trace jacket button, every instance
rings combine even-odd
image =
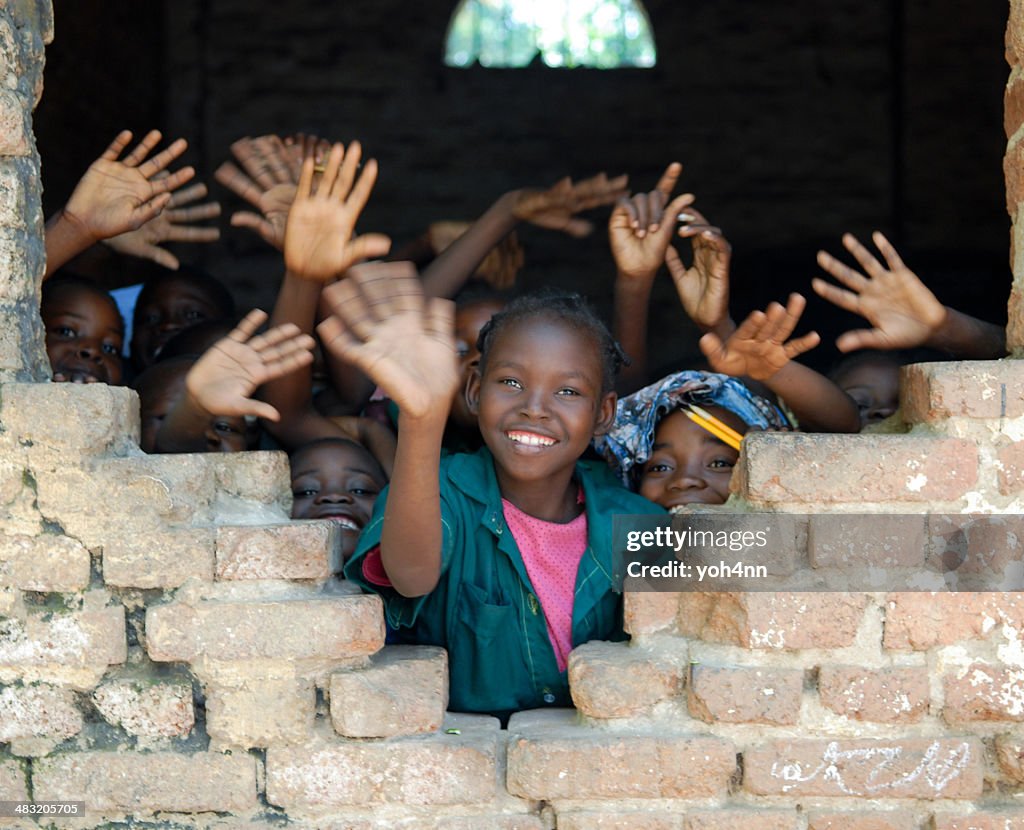
[[[543,699],[545,703],[550,704],[554,703],[556,699],[552,693],[548,692],[543,695]]]

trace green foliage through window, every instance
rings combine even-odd
[[[620,67],[652,67],[656,60],[656,51],[649,20],[641,4],[635,0],[461,0],[453,16],[447,36],[445,61],[449,66],[466,67],[476,62],[485,67],[523,67],[538,59],[550,67],[589,67],[606,69]]]

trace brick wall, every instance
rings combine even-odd
[[[438,649],[386,647],[379,601],[330,581],[338,543],[330,524],[288,522],[287,466],[281,454],[146,456],[140,453],[137,398],[124,388],[7,382],[0,395],[0,800],[84,800],[88,815],[55,826],[385,828],[774,830],[1017,830],[1024,827],[1024,650],[1024,595],[892,593],[628,594],[625,614],[630,644],[591,643],[573,652],[569,678],[578,709],[520,712],[504,731],[489,717],[446,715],[446,658]],[[788,512],[1022,512],[1024,455],[1020,445],[1024,364],[1008,361],[909,367],[902,378],[907,434],[888,436],[760,435],[748,439],[736,479],[736,507]],[[48,29],[33,3],[0,4],[0,22],[22,21],[30,46]],[[1021,560],[1021,533],[973,540],[979,552]],[[829,541],[807,532],[792,557],[828,556]],[[1012,6],[1008,53],[1024,30],[1021,6]],[[35,281],[35,265],[22,263],[8,281]],[[921,552],[900,536],[900,557]],[[862,554],[877,555],[871,538],[860,538]],[[32,100],[22,96],[19,113],[25,120]],[[0,817],[0,827],[34,825]],[[23,250],[39,245],[37,226]]]

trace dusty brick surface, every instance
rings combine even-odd
[[[909,423],[937,422],[952,417],[967,417],[981,419],[1014,418],[1024,415],[1024,367],[1014,360],[927,363],[905,366],[902,372],[901,399],[902,416]]]
[[[882,811],[872,812],[813,812],[809,815],[807,830],[919,830],[920,825],[917,819],[912,813],[898,810]]]
[[[577,647],[570,655],[568,670],[570,689],[574,704],[586,716],[599,719],[622,718],[649,710],[657,703],[677,695],[682,691],[684,671],[681,664],[630,646],[626,643],[593,642]]]
[[[19,761],[0,760],[0,801],[24,801],[28,799],[27,784],[24,766]]]
[[[94,812],[108,811],[143,812],[167,811],[172,812],[245,812],[256,808],[256,759],[244,753],[231,755],[210,753],[180,754],[169,752],[144,753],[132,752],[83,752],[49,757],[35,761],[33,772],[34,798],[41,801],[80,800],[88,793],[89,809]]]
[[[925,559],[925,519],[924,515],[878,514],[813,515],[809,520],[808,537],[808,553],[811,566],[817,568],[848,568],[860,566],[874,566],[886,568],[909,568],[923,566]]]
[[[213,579],[215,530],[207,528],[182,528],[174,530],[124,534],[110,537],[103,546],[103,573],[106,584],[121,587],[150,588],[175,588],[194,578],[209,581]]]
[[[931,515],[928,524],[928,570],[942,575],[942,580],[951,591],[997,591],[1022,587],[1018,571],[1024,554],[1024,517],[1017,515]]]
[[[0,743],[16,741],[21,739],[45,737],[59,741],[78,734],[83,726],[83,720],[71,690],[42,685],[21,687],[11,686],[0,689]]]
[[[138,396],[126,387],[117,387],[104,384],[50,384],[10,383],[3,385],[0,397],[0,415],[5,427],[0,443],[13,447],[29,445],[33,452],[47,450],[95,455],[106,453],[123,455],[137,445],[139,432]]]
[[[912,435],[839,435],[786,433],[755,433],[747,438],[732,483],[733,489],[753,504],[769,506],[778,504],[911,503],[957,501],[976,484],[978,471],[977,449],[973,442],[960,439]]]
[[[788,812],[771,810],[739,811],[723,810],[719,811],[693,812],[687,814],[683,820],[683,830],[796,830],[800,825],[798,817],[795,812]]]
[[[963,672],[949,673],[944,678],[945,700],[943,716],[951,724],[985,721],[1024,721],[1024,670],[1001,665],[992,665],[978,662],[971,665]]]
[[[182,683],[144,682],[137,680],[120,679],[102,683],[93,694],[92,698],[97,709],[106,721],[122,728],[130,735],[149,738],[170,738],[187,736],[193,728],[195,719],[191,685]]]
[[[625,591],[624,596],[624,625],[627,632],[634,636],[662,632],[674,633],[677,629],[677,616],[679,612],[682,594],[677,592],[645,592]]]
[[[384,742],[339,740],[320,746],[268,749],[266,759],[266,795],[269,803],[289,810],[328,811],[355,805],[395,804],[420,805],[466,804],[491,802],[497,795],[497,721],[489,718],[461,716],[449,721],[461,733],[397,738]]]
[[[207,732],[218,746],[265,747],[272,745],[298,743],[308,740],[311,736],[315,714],[316,694],[312,681],[305,678],[274,678],[254,676],[244,683],[233,686],[222,683],[208,683],[206,708],[207,714]]]
[[[436,732],[444,720],[448,699],[448,671],[447,654],[444,649],[426,646],[387,646],[373,656],[369,667],[332,674],[330,682],[330,709],[333,726],[339,734],[354,738],[388,737]]]
[[[1003,163],[1003,170],[1006,183],[1006,189],[1007,209],[1011,216],[1015,214],[1018,207],[1024,200],[1024,143],[1018,138],[1009,142]],[[1012,347],[1012,339],[1007,345]]]
[[[867,597],[861,594],[792,592],[766,592],[762,593],[720,593],[712,594],[688,593],[681,595],[677,629],[681,635],[698,637],[709,642],[723,643],[756,649],[785,650],[816,648],[839,648],[851,645],[854,641],[867,604]]]
[[[72,592],[85,589],[89,585],[91,560],[89,551],[79,542],[66,536],[50,534],[33,537],[22,534],[14,535],[0,534],[0,586],[40,592]]]
[[[77,688],[92,688],[110,665],[123,663],[127,656],[127,647],[124,609],[119,605],[94,610],[48,615],[33,614],[24,619],[10,617],[0,621],[0,682],[48,680],[55,679]]]
[[[976,737],[930,739],[925,738],[827,741],[819,740],[785,740],[770,743],[744,753],[744,789],[753,794],[797,797],[814,796],[854,796],[927,799],[948,798],[976,798],[981,795],[984,769],[983,746]]]
[[[0,150],[0,156],[24,156],[31,154],[32,146],[29,139],[30,129],[28,125],[24,106],[18,95],[9,90],[1,90],[0,95]]]
[[[1024,783],[1024,736],[1013,733],[996,736],[995,749],[1000,771],[1010,780],[1017,783]]]
[[[884,646],[891,649],[920,650],[949,645],[966,640],[981,638],[1005,623],[1019,629],[1024,622],[1024,595],[1007,593],[947,593],[897,592],[888,594],[885,610]]]
[[[853,666],[821,666],[818,676],[818,689],[822,705],[836,713],[855,720],[883,723],[910,723],[919,721],[927,711],[930,698],[928,667],[896,667],[871,670]]]
[[[997,454],[999,463],[998,474],[998,488],[1000,493],[1004,495],[1015,495],[1024,490],[1024,442],[1018,441],[998,447]]]
[[[1004,93],[1004,127],[1008,140],[1024,123],[1024,74],[1019,66],[1013,66]]]
[[[666,812],[645,811],[641,812],[616,811],[584,811],[579,812],[559,812],[557,827],[561,830],[632,830],[637,827],[645,830],[681,830],[684,817]]]
[[[740,667],[718,667],[699,664],[691,667],[688,701],[690,714],[709,723],[757,723],[777,725],[794,725],[799,719],[803,688],[803,672],[799,670]]]
[[[278,509],[286,516],[290,513],[291,501],[290,470],[286,453],[274,451],[249,451],[242,453],[215,454],[210,460],[218,490],[224,495],[273,506]]]
[[[291,579],[308,580],[323,579],[330,576],[336,563],[340,570],[340,530],[330,522],[302,522],[260,527],[240,526],[220,526],[216,532],[216,578],[222,580],[245,579]]]
[[[271,601],[174,603],[146,608],[147,648],[152,659],[163,661],[188,661],[200,655],[213,659],[230,660],[257,658],[296,659],[311,658],[347,658],[373,654],[382,647],[384,638],[382,607],[378,596],[343,596]]]
[[[729,742],[720,738],[685,735],[616,735],[573,724],[573,713],[545,710],[515,714],[509,724],[507,787],[510,793],[521,797],[545,800],[565,798],[700,798],[722,796],[736,765],[735,751]],[[601,764],[593,764],[595,758],[601,758]]]
[[[1024,830],[1024,811],[981,811],[968,815],[957,816],[936,814],[934,818],[934,830]]]

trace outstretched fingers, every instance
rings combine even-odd
[[[819,251],[816,258],[819,266],[852,292],[861,293],[869,281],[864,275],[843,263],[825,251]]]
[[[139,166],[142,162],[159,143],[163,135],[157,130],[151,130],[142,138],[137,146],[131,150],[126,157],[120,161],[125,165],[131,167]],[[124,135],[122,132],[118,138]]]
[[[155,156],[138,165],[139,172],[147,179],[151,179],[158,173],[166,168],[186,151],[188,144],[184,138],[179,138]],[[155,131],[149,135],[155,135],[159,137],[159,132]],[[171,174],[168,179],[172,178],[176,174]]]

